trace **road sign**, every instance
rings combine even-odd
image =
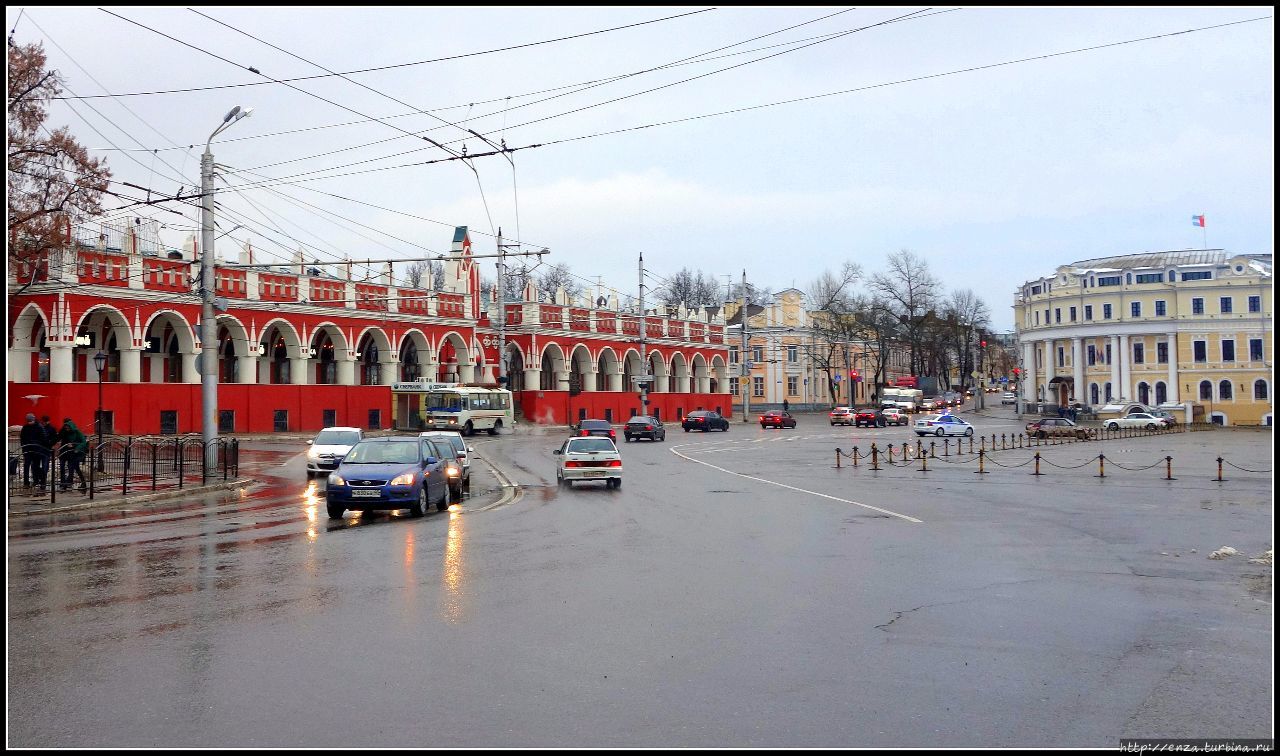
[[[644,375],[642,376],[633,376],[632,379],[633,384],[647,383],[651,383],[655,381],[655,375]]]
[[[834,381],[839,382],[841,379],[841,375],[837,374],[835,374],[833,378]]]

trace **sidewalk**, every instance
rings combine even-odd
[[[175,483],[168,483],[154,491],[148,486],[126,495],[117,490],[96,491],[92,500],[87,492],[81,492],[77,487],[57,492],[56,502],[51,504],[48,493],[37,494],[28,489],[17,487],[10,492],[8,499],[8,516],[13,517],[77,511],[91,509],[107,509],[187,496],[198,496],[205,493],[254,484],[254,478],[241,478],[225,481],[220,478],[205,485],[186,483],[179,489]]]

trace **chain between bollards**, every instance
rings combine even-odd
[[[979,469],[973,474],[987,474],[984,468],[984,463],[985,451],[980,449],[978,453],[979,465]]]

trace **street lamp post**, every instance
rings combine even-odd
[[[214,161],[210,148],[212,139],[235,122],[252,113],[252,108],[246,109],[236,106],[224,117],[223,122],[209,135],[201,163],[202,220],[200,292],[202,303],[201,331],[202,439],[204,443],[204,457],[206,468],[216,467],[217,413],[217,333],[214,303],[216,288],[214,265]]]
[[[103,377],[106,365],[108,360],[107,355],[100,351],[98,351],[93,358],[93,363],[98,373],[99,381],[97,420],[97,433],[99,447],[102,443],[103,437]]]

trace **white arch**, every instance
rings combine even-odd
[[[144,341],[150,338],[152,328],[158,324],[162,329],[164,324],[172,325],[175,335],[178,340],[180,351],[186,353],[193,352],[195,348],[195,337],[193,325],[180,313],[171,309],[161,309],[152,314],[144,325],[142,331]]]
[[[337,324],[330,321],[326,321],[316,325],[310,332],[310,346],[315,347],[319,342],[321,334],[328,334],[334,345],[335,351],[341,353],[349,349],[346,337],[342,330]]]
[[[18,347],[25,347],[38,348],[39,345],[34,343],[34,335],[36,331],[34,324],[37,320],[43,325],[47,340],[49,336],[50,321],[48,315],[34,302],[29,302],[15,320],[10,332],[9,346],[13,348]],[[19,341],[24,337],[25,343]]]

